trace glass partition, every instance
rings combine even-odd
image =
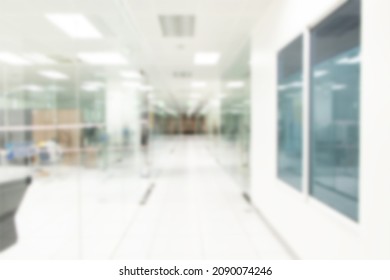
[[[243,192],[249,195],[249,165],[250,143],[250,116],[251,112],[250,101],[250,82],[249,51],[249,46],[245,46],[229,69],[224,74],[222,78],[222,88],[223,92],[220,110],[221,117],[220,126],[220,136],[218,158],[221,163],[228,171],[243,187]]]

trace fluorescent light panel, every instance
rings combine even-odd
[[[194,64],[199,65],[214,65],[218,63],[220,58],[220,54],[216,52],[207,52],[203,53],[197,53],[194,58]]]
[[[15,54],[7,52],[0,52],[0,61],[1,61],[8,64],[15,65],[27,65],[31,64],[30,62]]]
[[[127,63],[127,61],[125,57],[118,53],[112,52],[97,52],[95,53],[79,53],[78,56],[83,62],[94,65],[122,65]]]
[[[40,72],[40,75],[50,79],[57,80],[64,80],[68,79],[68,76],[63,73],[53,70],[45,70]]]
[[[56,64],[56,62],[48,57],[42,54],[36,53],[32,53],[34,54],[30,54],[26,55],[27,58],[33,62],[37,64],[49,65]]]
[[[101,33],[97,30],[87,18],[81,14],[48,14],[46,16],[48,20],[54,24],[68,35],[73,38],[82,39],[94,39],[102,37]]]

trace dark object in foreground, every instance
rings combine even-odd
[[[32,181],[31,176],[25,175],[23,177],[17,178],[7,178],[9,179],[0,178],[0,252],[8,248],[17,242],[17,232],[15,224],[15,215],[20,205],[28,186],[30,185]]]

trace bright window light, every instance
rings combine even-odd
[[[27,65],[31,64],[30,62],[17,55],[11,53],[5,52],[1,52],[0,55],[0,61],[1,61],[8,64],[17,65]]]
[[[135,71],[125,71],[121,72],[122,77],[126,78],[135,79],[141,79],[142,77],[142,76],[139,72]]]
[[[26,57],[34,63],[38,64],[49,65],[56,64],[56,62],[48,57],[42,54],[36,53],[32,53],[34,54],[29,54],[24,57]]]
[[[191,83],[192,88],[205,88],[206,86],[206,82],[200,81],[195,81]]]
[[[220,54],[215,52],[209,52],[205,53],[197,53],[194,58],[194,64],[199,65],[214,65],[218,63],[220,58]]]
[[[50,14],[46,15],[47,19],[54,24],[63,31],[69,36],[73,38],[82,39],[92,39],[101,38],[102,36],[101,34],[92,24],[86,17],[80,14]]]
[[[246,84],[242,81],[231,81],[226,84],[227,88],[237,89],[238,88],[243,88],[245,85]]]
[[[122,65],[127,63],[127,61],[125,57],[118,53],[109,52],[105,52],[101,53],[97,52],[99,53],[79,53],[78,56],[83,62],[94,65]]]
[[[68,76],[63,73],[53,70],[45,70],[40,72],[40,75],[50,79],[57,80],[64,80],[68,79]]]

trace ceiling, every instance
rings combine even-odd
[[[262,14],[270,0],[28,0],[0,0],[0,51],[36,52],[45,54],[65,64],[77,62],[76,54],[80,52],[103,51],[118,51],[129,58],[129,65],[117,67],[105,67],[99,71],[112,74],[121,69],[142,69],[147,75],[149,82],[153,84],[157,90],[157,94],[169,102],[178,103],[185,101],[194,90],[191,86],[191,81],[204,81],[208,84],[201,90],[205,100],[215,91],[216,82],[221,75],[232,63],[235,57],[246,44],[251,30]],[[84,40],[70,38],[45,18],[47,13],[80,13],[86,15],[99,30],[104,38]],[[220,62],[213,66],[195,66],[193,62],[194,54],[198,52],[217,52],[221,54]],[[173,29],[169,30],[163,29],[161,23],[166,19]],[[91,71],[97,71],[95,67],[91,67]]]

